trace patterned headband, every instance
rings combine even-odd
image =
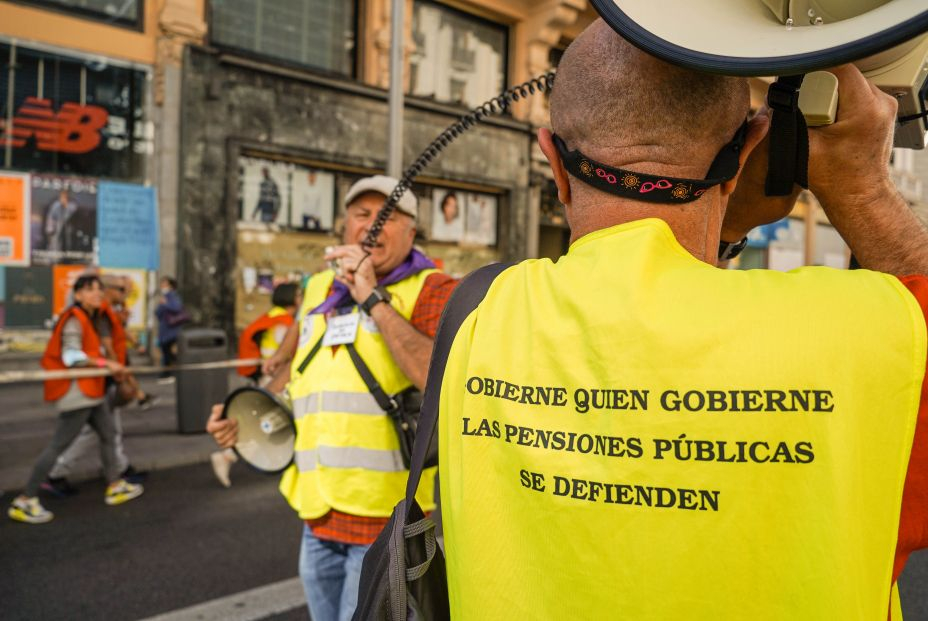
[[[704,181],[650,175],[605,165],[584,155],[578,150],[569,150],[564,141],[557,135],[553,136],[554,143],[560,154],[567,171],[580,180],[602,191],[618,196],[646,202],[673,204],[691,202],[698,199],[706,190],[734,177],[739,169],[739,154],[744,143],[747,126],[746,120],[736,132],[732,140],[723,147],[713,162]]]

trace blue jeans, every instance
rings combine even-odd
[[[302,580],[312,621],[350,621],[357,605],[360,574],[364,556],[370,546],[337,543],[316,538],[309,527],[304,524],[299,565],[299,573]]]

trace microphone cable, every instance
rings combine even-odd
[[[362,247],[371,248],[375,245],[384,225],[395,209],[401,197],[411,186],[414,180],[441,152],[445,148],[459,136],[486,118],[507,111],[512,103],[536,94],[550,91],[554,84],[555,72],[549,72],[507,90],[464,115],[442,132],[418,157],[405,171],[397,184],[380,209],[365,238],[362,243]]]

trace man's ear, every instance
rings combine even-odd
[[[770,125],[770,119],[769,112],[766,108],[762,108],[748,123],[744,144],[739,155],[739,171],[733,178],[720,184],[720,190],[723,197],[729,196],[734,190],[742,173],[744,172],[746,163],[753,152],[761,145],[762,149],[766,150],[767,146],[766,138]],[[758,155],[763,155],[766,159],[766,154],[758,152]]]
[[[571,195],[568,175],[558,151],[554,144],[552,132],[546,128],[539,128],[537,134],[538,143],[541,149],[548,161],[554,176],[554,180],[558,189],[558,198],[563,205],[568,206],[571,201]]]

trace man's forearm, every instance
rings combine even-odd
[[[890,185],[866,198],[858,199],[851,205],[844,205],[839,209],[829,209],[830,205],[842,199],[822,200],[822,205],[831,222],[848,245],[862,267],[898,276],[916,274],[928,275],[928,230],[915,215],[899,192]]]
[[[420,332],[392,308],[389,304],[381,303],[371,309],[372,317],[376,323],[393,358],[398,366],[417,388],[424,391],[433,344],[433,340]]]
[[[286,360],[291,360],[295,354],[297,346],[300,328],[300,321],[294,321],[288,328],[284,338],[278,350],[281,357],[282,357]]]

